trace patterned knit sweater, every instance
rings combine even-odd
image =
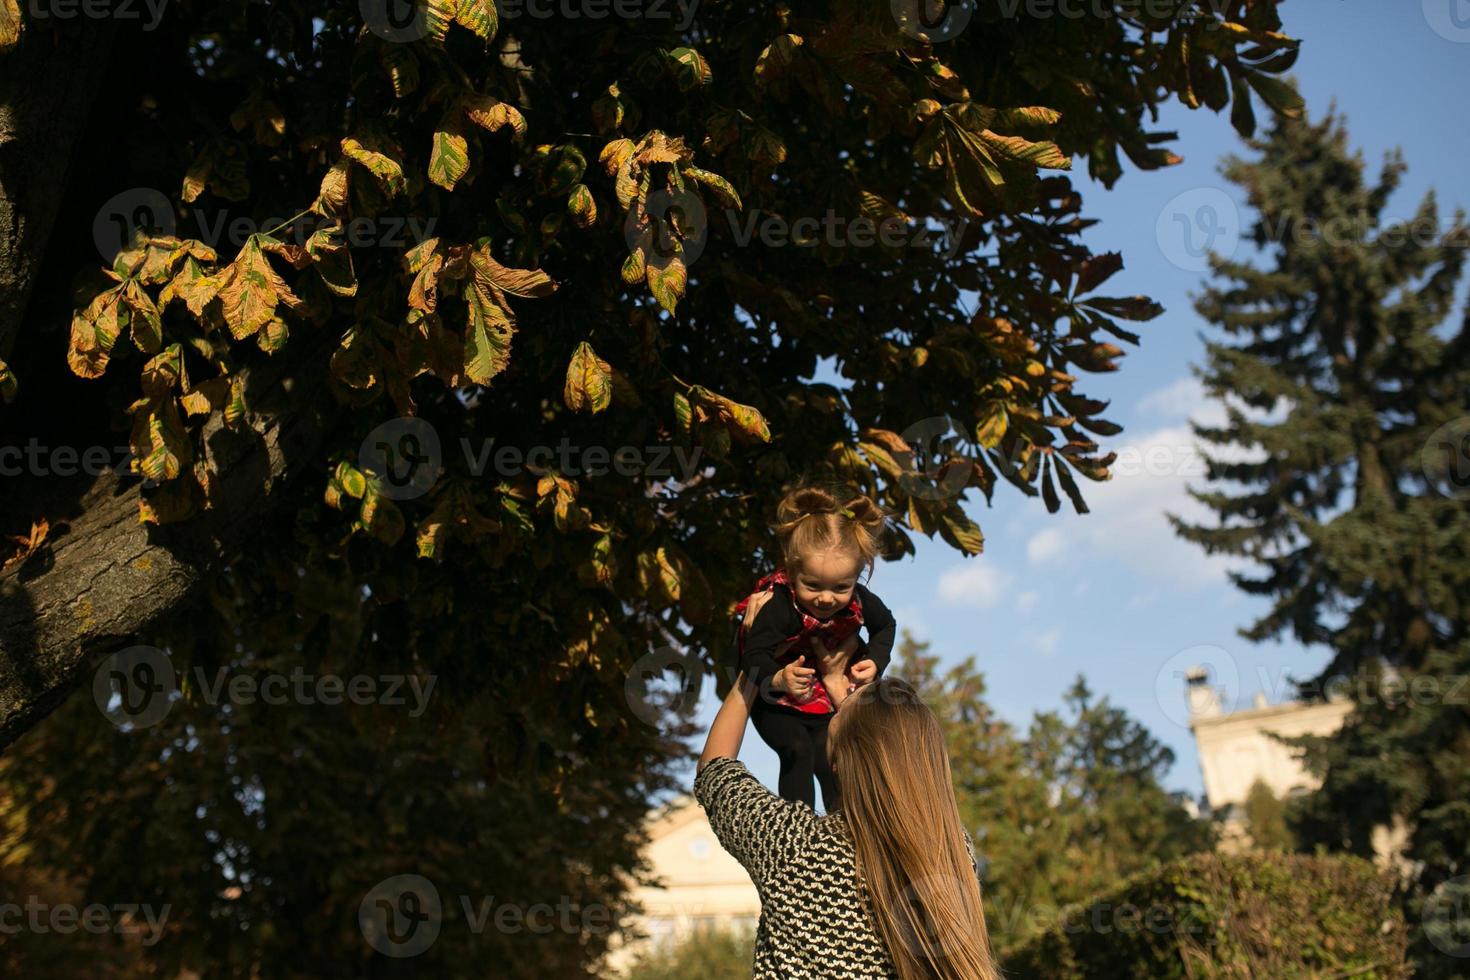
[[[710,760],[695,778],[694,793],[721,844],[749,873],[762,901],[755,941],[753,980],[828,980],[832,978],[899,978],[896,969],[862,902],[862,876],[856,867],[854,848],[841,811],[820,817],[803,802],[783,800],[771,792],[737,759],[722,757]],[[975,863],[974,843],[966,832],[965,842]]]

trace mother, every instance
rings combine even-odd
[[[821,818],[802,802],[784,800],[769,791],[736,759],[757,687],[740,674],[711,726],[693,788],[720,843],[748,870],[762,901],[752,978],[897,978],[901,980],[1000,980],[989,945],[972,839],[960,823],[943,735],[935,715],[906,681],[888,677],[853,689],[844,672],[852,644],[822,661],[822,678],[838,708],[827,733],[828,756],[838,783],[838,807]]]

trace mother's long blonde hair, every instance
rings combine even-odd
[[[943,734],[936,716],[911,685],[898,678],[883,678],[857,689],[840,709],[841,719],[829,734],[828,751],[838,781],[840,806],[851,834],[870,912],[902,980],[1000,980],[990,946],[979,884],[965,844]]]

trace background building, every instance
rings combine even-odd
[[[1311,703],[1294,701],[1271,705],[1264,694],[1258,691],[1250,708],[1229,712],[1224,711],[1219,690],[1209,686],[1207,670],[1198,666],[1189,671],[1187,691],[1190,727],[1196,741],[1208,812],[1223,812],[1224,824],[1220,847],[1227,851],[1249,846],[1243,808],[1252,787],[1259,779],[1281,799],[1316,790],[1320,782],[1302,766],[1301,753],[1274,737],[1323,736],[1335,733],[1355,707],[1347,697]],[[1399,819],[1394,828],[1380,827],[1374,833],[1374,847],[1382,864],[1395,863],[1402,871],[1407,867],[1397,858],[1407,837],[1407,827]]]
[[[650,945],[674,944],[689,936],[712,930],[754,930],[760,914],[760,898],[746,870],[719,844],[703,810],[691,795],[679,796],[650,817],[647,859],[662,887],[639,887],[633,895],[644,907],[644,914],[633,922],[633,927],[647,935],[647,940],[629,942],[609,956],[608,966],[623,973],[640,950]]]

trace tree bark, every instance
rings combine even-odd
[[[111,18],[80,17],[49,22],[46,29],[27,28],[17,48],[0,56],[0,361],[7,358],[15,343],[66,186],[69,163],[108,70],[116,26]]]
[[[203,433],[207,456],[218,478],[216,506],[187,521],[160,527],[139,522],[140,480],[107,471],[80,495],[78,517],[27,561],[0,574],[0,749],[4,748],[66,699],[97,657],[139,640],[150,625],[185,601],[209,571],[228,561],[255,531],[285,483],[300,471],[319,464],[327,430],[338,412],[335,400],[322,385],[330,343],[325,334],[315,343],[300,341],[297,352],[247,371],[247,419],[242,432],[227,431],[217,414]]]

